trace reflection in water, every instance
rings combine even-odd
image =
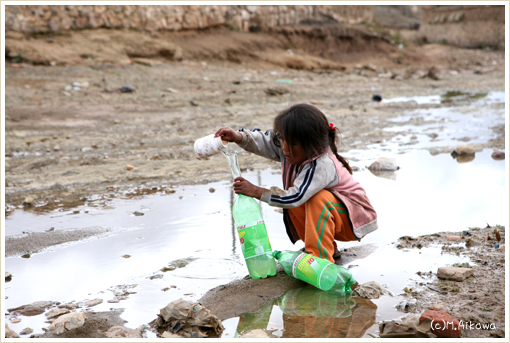
[[[454,152],[451,153],[452,157],[459,163],[464,163],[473,161],[475,158],[475,154],[458,154]]]
[[[397,176],[395,171],[381,170],[371,170],[369,169],[372,174],[378,177],[384,178],[392,180],[396,180],[396,178]]]
[[[306,287],[289,290],[283,297],[262,305],[258,312],[241,314],[237,329],[236,336],[240,335],[255,329],[267,330],[272,310],[274,305],[278,306],[282,312],[283,325],[281,329],[283,333],[282,338],[349,338],[362,337],[368,328],[375,324],[377,306],[368,299],[356,298],[349,296],[339,296],[328,293],[314,287]]]

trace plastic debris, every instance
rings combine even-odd
[[[382,96],[378,94],[374,94],[372,97],[372,101],[381,102],[382,100]]]
[[[122,86],[124,87],[120,87],[119,90],[122,93],[131,93],[135,91],[134,89],[126,86]]]
[[[278,79],[276,80],[275,81],[275,82],[282,83],[287,83],[292,84],[293,82],[293,80],[291,79]]]
[[[446,239],[450,241],[456,241],[461,239],[461,237],[456,235],[452,235],[450,236],[446,236]]]
[[[181,298],[168,304],[166,307],[161,309],[156,319],[152,321],[149,325],[157,330],[161,333],[167,331],[173,334],[177,334],[183,337],[190,338],[220,338],[223,331],[224,327],[220,319],[213,314],[199,303],[191,303]]]

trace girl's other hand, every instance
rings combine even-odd
[[[222,140],[224,140],[230,142],[238,143],[242,141],[242,136],[239,132],[235,132],[234,130],[229,127],[224,127],[220,129],[215,133],[214,137],[216,137],[220,136]]]
[[[240,194],[260,199],[260,198],[262,194],[262,188],[254,185],[242,177],[237,177],[236,179],[235,177],[233,188],[234,186],[234,191],[236,194]]]

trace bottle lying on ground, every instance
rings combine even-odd
[[[351,272],[347,269],[341,266],[334,264],[327,260],[299,251],[279,251],[275,250],[273,254],[287,274],[306,282],[322,290],[332,294],[343,295],[352,293],[351,286],[357,283]]]
[[[276,264],[272,254],[272,250],[260,207],[254,198],[239,194],[233,204],[232,213],[239,238],[244,258],[251,278],[254,279],[264,278],[276,275]],[[237,159],[237,153],[229,154],[222,150],[231,167],[234,178],[241,176]]]

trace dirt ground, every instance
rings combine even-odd
[[[470,338],[491,337],[505,337],[505,279],[505,228],[497,225],[492,226],[488,225],[484,228],[470,228],[462,232],[444,232],[436,234],[416,237],[405,236],[400,238],[396,244],[398,249],[421,249],[433,245],[440,245],[444,254],[464,255],[470,260],[455,267],[473,268],[473,276],[463,281],[457,281],[435,278],[433,282],[424,287],[424,282],[418,282],[406,292],[406,296],[409,300],[416,299],[416,305],[403,308],[405,312],[421,314],[435,304],[444,305],[444,310],[464,323],[462,337]],[[437,271],[418,271],[416,275],[425,280],[432,278]],[[497,240],[493,231],[497,228],[500,233],[501,241]],[[495,325],[491,330],[480,330],[476,325],[489,327]],[[459,236],[461,240],[455,241],[449,240],[447,236]],[[499,247],[495,247],[497,243]]]
[[[185,184],[206,183],[230,178],[222,159],[210,158],[206,163],[194,157],[193,144],[196,139],[215,132],[221,126],[270,129],[275,114],[292,104],[305,101],[315,104],[343,131],[340,152],[391,139],[396,133],[383,131],[391,119],[408,110],[425,107],[454,106],[456,101],[439,105],[419,105],[414,102],[384,104],[371,101],[372,94],[380,94],[383,99],[400,96],[443,94],[449,91],[476,93],[505,90],[505,57],[503,51],[460,49],[445,45],[418,45],[412,43],[413,32],[401,32],[409,40],[403,50],[380,35],[376,36],[357,26],[333,27],[325,25],[311,25],[264,33],[241,33],[220,29],[199,32],[163,33],[99,30],[74,32],[58,36],[40,36],[29,38],[12,33],[6,37],[5,104],[5,209],[7,217],[17,207],[32,211],[48,210],[62,203],[68,208],[83,204],[86,199],[116,196],[124,192],[149,193]],[[480,248],[471,251],[476,263],[486,265],[487,269],[478,268],[472,283],[462,285],[460,293],[449,290],[447,295],[431,290],[419,292],[417,309],[425,309],[431,297],[448,305],[452,315],[460,319],[483,318],[504,325],[504,307],[497,302],[504,287],[504,249],[495,250],[480,242]],[[253,155],[241,154],[239,164],[248,169],[279,166]],[[505,126],[493,128],[496,138],[475,148],[505,149]],[[476,297],[492,302],[491,311],[478,308]],[[431,153],[451,152],[454,147],[444,147]],[[437,284],[436,289],[454,286]],[[434,242],[442,242],[439,237],[431,237]]]

